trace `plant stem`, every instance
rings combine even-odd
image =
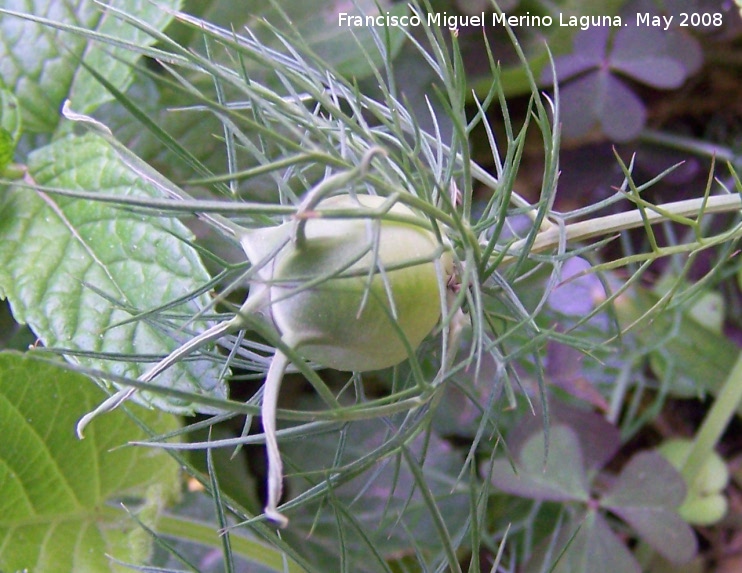
[[[292,573],[299,573],[305,570],[283,553],[256,540],[247,538],[241,535],[231,534],[231,548],[235,554],[253,563],[259,564],[274,571],[281,572],[288,571]],[[157,533],[174,537],[180,540],[186,540],[214,548],[222,548],[221,543],[214,531],[214,525],[210,523],[204,523],[164,514],[158,517],[157,524]]]
[[[696,434],[693,445],[683,466],[681,472],[687,484],[693,484],[735,413],[738,406],[742,400],[742,353],[740,353],[735,364],[724,383],[713,404]]]
[[[669,215],[688,217],[698,216],[699,212],[706,214],[735,211],[740,209],[742,205],[739,195],[728,194],[674,202],[658,205],[656,211],[651,208],[647,208],[609,215],[566,225],[562,227],[555,226],[538,234],[529,252],[536,253],[546,251],[559,245],[562,240],[566,242],[584,240],[642,226],[646,224],[654,224],[670,220]],[[526,244],[526,238],[511,244],[509,252],[513,253],[502,258],[502,265],[518,259],[520,249]]]
[[[288,524],[288,519],[277,510],[283,488],[283,478],[282,463],[278,443],[276,437],[276,410],[281,383],[286,369],[289,363],[289,358],[278,348],[275,353],[266,377],[262,402],[261,415],[266,444],[266,448],[268,459],[268,500],[264,511],[266,516],[280,527],[285,528]]]
[[[697,139],[659,131],[646,129],[641,133],[640,137],[643,141],[656,144],[709,158],[714,158],[718,161],[736,163],[739,159],[732,150],[725,146],[713,144]]]
[[[268,545],[263,542],[230,532],[231,548],[234,554],[252,563],[258,564],[268,569],[281,573],[305,573],[307,570],[285,553]],[[156,534],[187,541],[206,547],[221,549],[223,546],[213,524],[163,512],[156,517]],[[106,520],[131,519],[128,511],[121,506],[105,505],[99,510]]]

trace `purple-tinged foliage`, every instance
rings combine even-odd
[[[703,58],[701,47],[697,40],[683,29],[670,27],[666,30],[657,27],[637,26],[634,19],[625,18],[625,22],[631,24],[615,30],[607,27],[593,27],[577,33],[574,39],[572,52],[555,58],[554,67],[561,91],[563,135],[568,138],[581,138],[597,129],[613,141],[622,142],[634,139],[645,125],[647,112],[643,102],[631,87],[633,81],[657,89],[676,89],[701,67]],[[545,83],[553,83],[552,69],[547,68],[542,78]],[[646,11],[652,15],[660,13],[653,4]],[[632,3],[632,11],[635,15],[637,3]]]
[[[548,450],[544,452],[546,436],[534,417],[507,437],[512,459],[498,459],[493,463],[492,483],[506,493],[536,500],[561,502],[565,508],[567,518],[555,535],[538,547],[532,556],[528,571],[537,570],[546,561],[552,564],[568,542],[570,547],[563,560],[557,564],[555,571],[621,573],[640,571],[639,564],[611,528],[609,515],[618,516],[632,528],[636,535],[666,558],[677,563],[688,562],[696,553],[696,540],[692,530],[676,512],[685,497],[685,486],[682,476],[661,456],[653,452],[639,452],[628,461],[618,475],[602,470],[618,449],[620,442],[618,430],[601,417],[591,412],[563,406],[555,406],[548,435]]]

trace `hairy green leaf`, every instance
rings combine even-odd
[[[122,90],[129,85],[132,78],[130,64],[140,56],[136,51],[123,47],[102,46],[59,28],[76,26],[140,46],[150,45],[155,41],[136,27],[123,23],[105,12],[105,8],[92,0],[79,0],[75,2],[43,2],[39,0],[11,0],[2,4],[7,12],[0,21],[0,85],[8,86],[18,97],[22,107],[25,128],[31,131],[54,131],[59,121],[59,109],[64,99],[71,99],[75,109],[83,113],[90,113],[102,103],[113,98],[80,64],[81,60],[97,70]],[[181,0],[171,0],[155,3],[144,0],[113,0],[110,5],[132,11],[152,26],[162,29],[171,21],[171,15],[161,7],[179,9]],[[42,22],[11,15],[23,13],[54,22],[56,27],[47,26]]]
[[[9,134],[14,145],[19,139],[21,131],[21,119],[19,106],[16,97],[9,91],[4,89],[0,89],[0,128],[4,129]]]
[[[71,356],[71,361],[133,379],[143,374],[147,364],[127,362],[124,355],[150,355],[154,359],[166,354],[191,334],[182,319],[168,318],[162,314],[131,320],[138,314],[187,297],[186,301],[169,311],[187,317],[197,314],[208,302],[208,296],[192,294],[210,279],[195,250],[185,242],[192,236],[178,220],[147,216],[99,202],[73,199],[16,185],[0,198],[0,296],[9,298],[16,321],[27,323],[45,346],[113,355]],[[29,176],[39,186],[91,191],[126,196],[160,196],[155,188],[127,167],[105,141],[95,135],[64,138],[31,154],[28,165]],[[204,360],[181,362],[155,380],[163,386],[222,398],[227,394],[218,363]],[[192,402],[138,392],[138,400],[178,413],[190,413],[197,408]]]
[[[11,134],[4,128],[0,126],[0,177],[11,161],[14,149],[13,140]]]
[[[85,377],[33,356],[6,352],[0,355],[0,482],[3,494],[0,500],[0,571],[34,571],[52,573],[122,571],[105,554],[130,562],[145,559],[149,549],[146,536],[137,523],[118,506],[109,503],[125,497],[128,508],[134,509],[144,501],[142,516],[156,519],[157,510],[179,492],[178,465],[163,452],[133,448],[112,448],[143,437],[143,433],[123,411],[111,413],[91,427],[85,440],[77,440],[74,431],[76,420],[104,397],[103,393]],[[178,428],[177,418],[164,413],[137,409],[135,414],[155,432],[166,432]]]

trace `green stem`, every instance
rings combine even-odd
[[[255,539],[251,539],[230,531],[231,548],[234,554],[252,563],[259,564],[271,570],[281,573],[306,573],[305,569],[283,552]],[[166,513],[160,513],[157,518],[155,530],[157,534],[195,543],[205,547],[220,549],[224,548],[213,523],[208,523]],[[104,505],[100,511],[106,520],[131,519],[129,513],[122,506]]]
[[[693,217],[701,213],[706,214],[736,211],[742,207],[742,202],[738,194],[728,194],[674,202],[658,205],[656,211],[650,208],[636,209],[632,211],[614,214],[570,224],[560,228],[555,226],[538,234],[530,250],[531,253],[543,252],[558,246],[562,238],[567,242],[581,241],[638,227],[648,224],[655,224],[669,220],[670,216]],[[526,238],[511,244],[509,251],[514,254],[503,257],[501,263],[504,264],[515,261],[519,255],[519,251],[526,243]]]
[[[285,528],[288,524],[288,519],[276,509],[280,502],[283,489],[283,480],[282,463],[276,435],[276,408],[282,380],[289,361],[286,355],[277,348],[266,377],[262,402],[261,414],[268,460],[268,500],[265,509],[266,516],[280,527]]]
[[[253,539],[249,539],[241,535],[230,533],[231,550],[237,555],[249,561],[278,572],[300,573],[305,571],[300,565],[288,558],[284,553]],[[163,514],[157,519],[157,533],[215,548],[221,548],[222,544],[214,529],[214,525]]]
[[[718,161],[734,163],[740,159],[732,150],[725,146],[713,144],[697,139],[664,132],[646,129],[642,132],[640,137],[643,141],[656,144],[709,158],[713,158]]]
[[[742,352],[734,365],[697,433],[691,450],[682,468],[681,472],[687,484],[694,483],[702,468],[735,414],[738,406],[742,401]]]
[[[141,382],[149,382],[161,373],[207,344],[217,340],[227,334],[244,328],[248,325],[243,318],[263,304],[264,297],[262,293],[256,296],[249,296],[235,317],[228,321],[221,322],[198,335],[176,349],[138,379]],[[137,391],[137,387],[128,387],[120,390],[112,395],[93,410],[82,417],[77,423],[76,432],[79,439],[84,439],[84,429],[97,417],[117,408],[126,401]]]

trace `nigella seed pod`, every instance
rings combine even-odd
[[[265,298],[266,314],[284,341],[306,358],[323,366],[339,370],[369,371],[388,367],[404,361],[431,331],[440,319],[441,296],[452,270],[452,258],[432,231],[413,223],[396,220],[347,218],[342,219],[325,216],[307,219],[301,242],[293,237],[295,222],[250,233],[242,237],[242,245],[251,263],[258,265],[267,257],[273,256],[259,268],[254,288]],[[386,201],[382,197],[342,195],[323,200],[317,207],[320,212],[380,207]],[[398,203],[391,207],[388,214],[415,219],[415,212]]]

